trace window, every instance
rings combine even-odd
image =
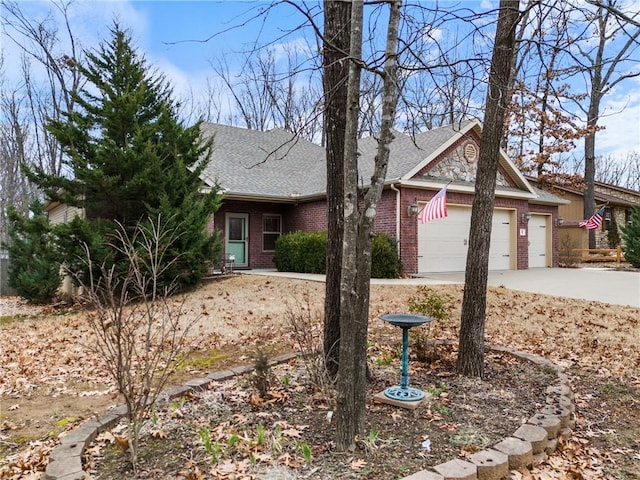
[[[612,212],[610,207],[606,207],[605,209],[604,216],[604,220],[603,227],[602,229],[607,231],[611,229],[611,220]]]
[[[282,220],[281,215],[264,214],[263,217],[263,251],[275,251],[275,245],[276,241],[282,233]]]

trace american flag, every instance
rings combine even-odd
[[[588,230],[596,229],[601,226],[605,209],[605,205],[589,218],[589,219],[579,222],[579,227],[585,228]]]
[[[447,217],[446,196],[447,185],[445,185],[427,204],[422,210],[420,218],[423,224],[435,219]]]

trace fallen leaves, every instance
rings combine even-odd
[[[488,292],[486,338],[487,343],[541,354],[570,369],[582,369],[591,375],[617,379],[640,386],[640,334],[638,309],[490,288]],[[15,415],[28,411],[28,403],[23,402],[30,396],[48,395],[54,404],[58,395],[98,396],[112,391],[105,368],[85,346],[91,343],[91,334],[86,328],[82,312],[64,312],[60,315],[43,316],[48,312],[38,318],[24,318],[3,326],[0,335],[0,392],[4,399],[20,399],[19,408],[6,407],[0,430],[12,434],[19,433],[21,426],[16,425]],[[239,362],[260,330],[285,346],[287,337],[283,334],[283,314],[288,309],[282,297],[300,298],[307,295],[321,305],[323,285],[277,278],[269,279],[237,275],[220,284],[210,283],[195,292],[191,308],[194,314],[208,313],[196,333],[210,346],[234,344]],[[593,447],[594,442],[606,435],[582,425],[577,426],[576,441],[564,446],[564,450],[530,472],[531,479],[560,478],[561,472],[576,478],[603,478],[603,466],[612,463],[616,456],[634,458],[633,454],[614,449],[610,452]],[[371,338],[377,340],[384,331],[377,320],[379,313],[405,310],[408,297],[414,293],[414,288],[371,285]],[[432,326],[436,337],[456,340],[457,336],[462,286],[436,286],[435,290],[453,294],[458,301],[451,321]],[[225,446],[235,428],[247,446],[256,433],[247,429],[247,417],[236,416],[219,429],[212,425],[212,435]],[[25,472],[36,471],[48,454],[49,443],[35,443],[11,464],[26,466]],[[191,470],[194,480],[247,475],[241,462],[221,464],[215,472]],[[266,404],[283,404],[287,401],[285,391],[273,391],[261,404],[254,398],[228,389],[223,394],[261,409]],[[300,457],[291,452],[274,454],[254,450],[256,461],[300,464]],[[303,437],[304,430],[297,425],[282,426],[282,438],[294,443]],[[577,398],[578,408],[592,408],[599,400]],[[429,421],[442,422],[442,416],[433,411]],[[160,425],[155,434],[161,439],[166,430]],[[282,419],[264,417],[266,425]],[[393,329],[388,338],[398,339],[397,332]]]
[[[350,469],[354,471],[360,471],[364,469],[366,467],[367,463],[364,459],[358,459],[353,461],[349,464]]]

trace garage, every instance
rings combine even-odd
[[[469,234],[471,211],[471,206],[463,206],[447,205],[448,217],[436,220],[423,224],[418,220],[418,269],[419,273],[440,272],[453,272],[465,270]],[[515,258],[515,232],[512,220],[515,211],[506,209],[496,209],[493,216],[491,244],[489,258],[489,270],[508,270],[516,267]]]
[[[538,268],[551,266],[549,253],[551,247],[550,234],[551,230],[550,226],[551,216],[549,215],[532,214],[528,224],[528,250],[529,268]]]

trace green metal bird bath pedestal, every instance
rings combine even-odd
[[[431,317],[421,315],[396,313],[394,314],[385,314],[380,316],[380,319],[398,327],[402,328],[402,352],[400,385],[390,387],[384,390],[384,395],[388,398],[399,401],[413,402],[421,400],[425,397],[425,393],[418,389],[409,386],[408,364],[409,352],[409,329],[419,326],[432,321]]]

